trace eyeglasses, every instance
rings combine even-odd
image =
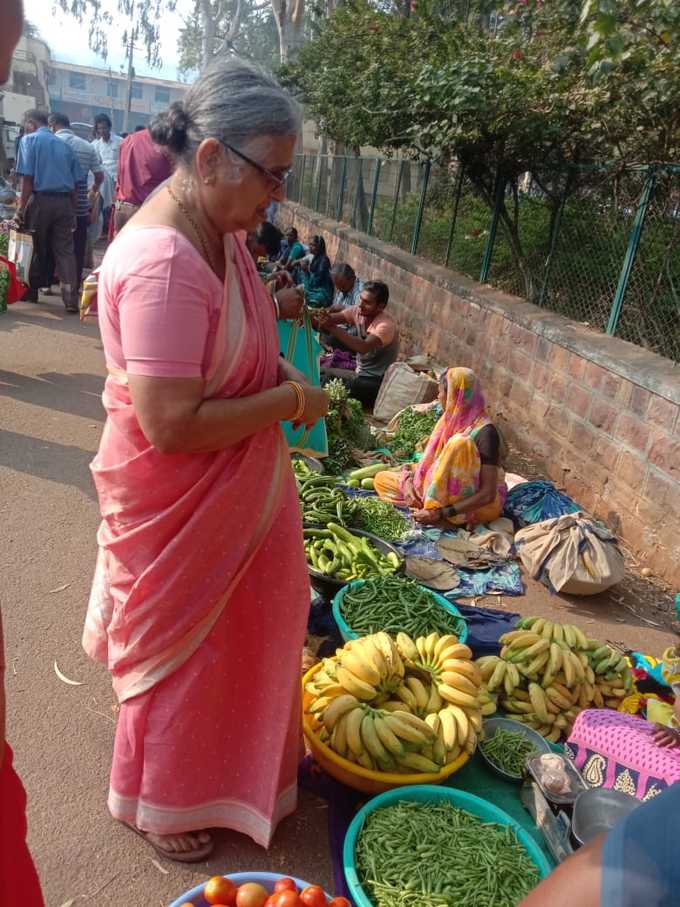
[[[222,144],[233,153],[250,165],[264,176],[271,182],[274,189],[279,189],[283,187],[292,173],[292,168],[285,171],[280,175],[277,175],[230,144],[223,142]]]

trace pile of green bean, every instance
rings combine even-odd
[[[403,631],[413,638],[426,636],[433,632],[443,635],[454,633],[460,635],[464,624],[461,620],[440,606],[429,591],[424,589],[412,580],[396,576],[390,577],[383,576],[369,579],[362,585],[346,590],[342,600],[341,615],[349,627],[360,636],[371,634],[381,630],[393,636]]]
[[[480,744],[480,748],[483,752],[484,756],[505,772],[521,779],[528,760],[538,754],[538,750],[530,739],[520,732],[513,731],[502,728],[498,728],[493,735],[487,738]]]
[[[368,816],[358,838],[355,855],[360,881],[375,907],[515,907],[539,882],[538,870],[510,827],[489,823],[446,802],[420,803],[401,801],[394,805],[376,810]]]
[[[334,521],[344,525],[354,514],[354,502],[349,500],[337,486],[338,477],[312,474],[298,483],[298,494],[304,522],[325,525],[329,522]]]

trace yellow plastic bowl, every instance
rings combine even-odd
[[[320,739],[317,732],[321,723],[305,711],[314,697],[304,690],[306,685],[321,668],[321,663],[317,663],[303,676],[303,730],[313,756],[320,766],[330,775],[342,783],[364,793],[371,794],[379,794],[395,788],[410,785],[435,784],[441,783],[465,765],[471,756],[464,750],[457,759],[437,773],[396,774],[369,770],[353,763],[337,754]]]

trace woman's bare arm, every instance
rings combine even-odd
[[[141,428],[148,441],[162,453],[194,453],[221,450],[280,421],[291,418],[297,408],[297,398],[293,388],[286,384],[243,398],[203,400],[204,382],[202,378],[163,378],[129,375],[129,387],[133,405]],[[319,388],[305,387],[308,406],[304,421],[309,416],[314,423],[324,413],[323,402],[319,396],[324,394]]]
[[[532,891],[521,903],[518,907],[575,907],[600,907],[600,895],[602,872],[602,850],[605,836],[603,835],[577,851],[575,855],[570,857]]]

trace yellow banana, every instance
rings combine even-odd
[[[546,619],[542,629],[541,634],[544,639],[550,640],[552,639],[553,623],[552,621]]]
[[[343,652],[340,661],[341,667],[347,669],[359,679],[367,684],[377,687],[381,681],[381,676],[373,663],[366,657],[365,650],[361,652],[355,650]]]
[[[585,635],[578,626],[574,625],[570,625],[571,628],[576,638],[576,646],[580,649],[588,649],[589,645],[588,640]]]
[[[377,734],[372,714],[366,711],[362,720],[360,731],[362,740],[366,749],[375,760],[384,761],[387,757],[387,751],[381,742]]]
[[[417,701],[415,696],[405,684],[401,684],[396,690],[394,694],[408,706],[411,711],[417,708]]]
[[[489,691],[492,692],[502,684],[507,665],[505,661],[499,660],[493,672],[488,680],[487,685]]]
[[[546,688],[545,693],[548,699],[562,709],[569,709],[571,706],[571,700],[565,697],[553,686]]]
[[[540,618],[534,622],[531,628],[532,632],[533,632],[539,636],[542,635],[542,631],[544,626],[546,622],[544,618]]]
[[[363,655],[377,670],[381,679],[389,676],[390,672],[387,662],[372,636],[368,636],[355,641],[358,643]]]
[[[355,696],[346,693],[331,700],[323,712],[322,719],[324,725],[329,732],[331,732],[340,718],[347,712],[359,705],[359,702]]]
[[[550,646],[549,671],[550,670],[552,674],[557,674],[562,667],[563,659],[563,651],[557,643],[553,642]]]
[[[447,749],[441,736],[438,735],[433,744],[432,749],[432,759],[441,767],[446,763]]]
[[[463,692],[467,693],[473,697],[479,695],[479,685],[472,682],[464,675],[457,672],[443,672],[440,676],[441,683],[448,685]]]
[[[467,753],[471,755],[475,752],[477,745],[478,740],[478,736],[474,729],[470,726],[467,738],[465,742],[464,747]]]
[[[532,705],[537,716],[545,723],[549,723],[549,713],[547,707],[545,694],[541,687],[535,683],[530,683],[529,688],[529,693]]]
[[[370,755],[367,751],[363,750],[357,756],[357,763],[367,770],[375,771],[376,767]]]
[[[530,646],[523,651],[523,661],[530,661],[540,654],[549,650],[551,645],[550,641],[542,637],[539,641]]]
[[[428,705],[430,694],[421,681],[417,678],[413,676],[408,676],[405,680],[406,685],[415,698],[416,702],[416,706],[419,711],[425,711]]]
[[[439,657],[439,662],[443,664],[446,661],[453,658],[457,659],[472,660],[472,651],[466,644],[460,643],[455,643],[442,650]]]
[[[424,745],[428,741],[428,736],[405,721],[405,717],[413,717],[407,713],[396,712],[385,714],[384,720],[392,732],[400,739],[409,742]],[[425,725],[429,735],[432,735],[432,729],[427,725]]]
[[[557,643],[565,642],[565,634],[562,625],[558,623],[554,623],[552,630],[552,640]]]
[[[431,683],[428,701],[426,708],[426,713],[438,712],[443,706],[443,701],[438,691],[436,683]]]
[[[525,676],[540,672],[548,662],[550,655],[549,651],[544,651],[539,654],[531,661],[522,665]]]
[[[425,643],[425,650],[428,656],[428,660],[432,663],[434,662],[434,653],[435,647],[440,638],[438,633],[434,632],[426,636]]]
[[[503,709],[509,713],[518,714],[531,714],[534,710],[531,703],[522,701],[514,698],[508,698],[503,701]]]
[[[438,713],[431,713],[427,715],[423,720],[428,724],[435,734],[438,734],[440,730],[441,722],[440,718]]]
[[[563,669],[565,676],[565,682],[567,687],[573,687],[575,680],[575,672],[574,665],[571,658],[567,657],[569,653],[564,652],[563,661]]]
[[[330,744],[333,750],[342,756],[346,756],[348,750],[347,737],[347,727],[346,714],[345,712],[336,723],[331,734]]]
[[[418,661],[419,657],[419,653],[414,641],[405,632],[398,632],[396,639],[396,644],[401,655],[411,661]]]
[[[483,703],[481,708],[481,712],[484,717],[488,717],[494,715],[497,710],[497,704],[493,701],[488,701],[490,702]]]
[[[450,710],[445,708],[439,713],[439,717],[441,724],[441,735],[445,746],[447,750],[451,749],[456,745],[457,737],[457,723],[453,714]]]
[[[374,717],[374,724],[376,733],[380,741],[387,751],[394,755],[400,755],[404,750],[403,744],[393,732],[385,720],[383,716],[375,714]]]
[[[468,710],[467,713],[469,721],[472,726],[478,735],[481,735],[483,726],[482,714],[480,710]]]
[[[434,657],[437,661],[444,650],[448,649],[452,645],[458,644],[458,637],[454,634],[445,634],[439,638],[434,647],[433,652]]]
[[[469,719],[467,713],[461,708],[453,704],[448,706],[445,710],[450,712],[453,716],[456,722],[457,728],[457,739],[461,746],[467,737],[470,725]]]
[[[447,702],[476,709],[479,708],[479,701],[476,695],[472,695],[450,686],[446,684],[439,684],[439,693]]]
[[[322,696],[311,702],[307,709],[308,713],[315,715],[322,713],[328,706],[332,700],[330,697]]]
[[[447,753],[446,760],[446,766],[452,763],[458,759],[462,751],[462,747],[456,746],[455,748]]]
[[[501,661],[497,656],[491,656],[481,664],[481,659],[476,662],[483,680],[488,681],[493,674],[496,667]]]
[[[569,624],[562,625],[563,635],[564,642],[568,645],[570,649],[575,649],[577,646],[577,640],[575,632],[573,627]]]
[[[408,707],[405,703],[400,700],[388,700],[380,705],[380,709],[387,712],[407,711]]]
[[[350,751],[357,757],[362,753],[364,749],[361,737],[360,730],[364,715],[364,710],[360,707],[358,707],[347,714],[345,721],[347,745]]]
[[[418,661],[425,665],[429,664],[429,661],[426,648],[426,637],[420,637],[415,640],[415,644],[417,648],[418,654]]]
[[[478,686],[482,682],[482,677],[480,669],[474,662],[463,659],[450,658],[439,664],[441,672],[455,671],[465,676]]]
[[[546,740],[556,743],[560,740],[561,735],[561,729],[555,725],[548,733],[544,735]]]
[[[432,760],[428,759],[420,754],[408,752],[397,758],[399,763],[402,767],[411,769],[418,773],[439,773],[441,767]]]
[[[378,693],[375,687],[357,677],[350,671],[340,665],[337,669],[337,677],[338,681],[347,692],[362,700],[370,700],[376,697]]]

